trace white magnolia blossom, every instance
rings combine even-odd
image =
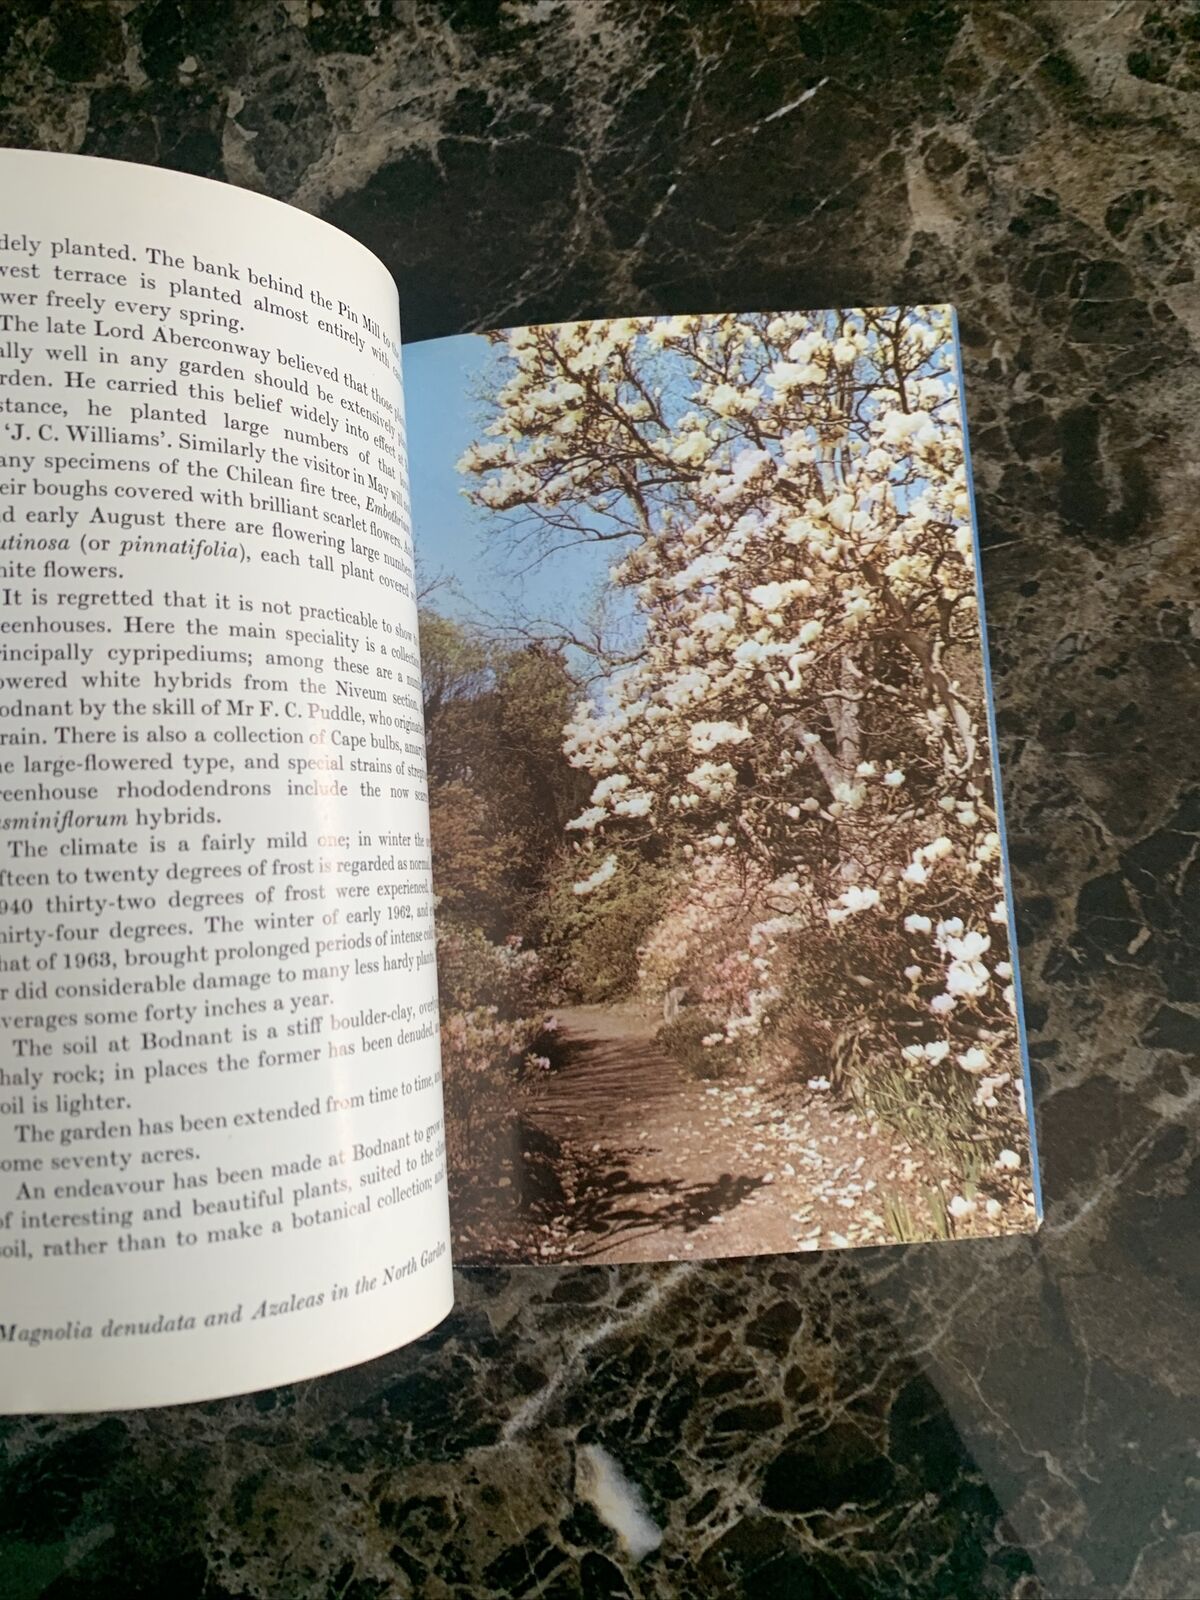
[[[615,855],[610,853],[593,872],[589,877],[577,882],[573,886],[574,893],[578,895],[587,894],[600,887],[612,879],[616,873],[617,863]]]
[[[744,726],[727,722],[697,722],[692,724],[689,735],[689,746],[696,753],[706,753],[719,745],[742,743],[752,738],[750,731]]]
[[[606,820],[610,814],[607,808],[603,806],[593,806],[586,809],[578,816],[567,822],[566,827],[570,829],[580,829],[589,831],[595,828],[597,824]]]
[[[976,1046],[957,1056],[958,1065],[964,1070],[974,1074],[983,1072],[988,1065],[988,1058],[986,1052]]]
[[[1011,1082],[1011,1073],[1002,1073],[995,1075],[984,1075],[980,1080],[974,1098],[974,1104],[981,1109],[994,1109],[999,1105],[998,1092]]]
[[[878,890],[870,886],[866,887],[855,886],[843,892],[839,899],[838,906],[830,908],[828,914],[831,921],[839,921],[846,917],[878,906],[881,898]]]

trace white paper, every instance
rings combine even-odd
[[[351,239],[287,206],[223,185],[134,165],[0,150],[0,1311],[0,1410],[84,1410],[180,1402],[297,1380],[379,1355],[431,1327],[451,1303],[425,788],[395,288],[382,266]]]

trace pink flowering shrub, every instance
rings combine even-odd
[[[502,1020],[494,1007],[480,1007],[468,1012],[452,1012],[443,1016],[441,1037],[444,1099],[448,1146],[459,1172],[490,1165],[485,1148],[501,1137],[514,1113],[512,1087],[543,1032],[540,1019]]]
[[[437,942],[439,997],[443,1012],[469,1012],[481,1007],[492,1008],[502,1019],[511,1020],[537,1012],[543,1005],[542,966],[537,952],[521,948],[516,941],[494,945],[479,929],[439,923]]]
[[[756,948],[755,927],[769,912],[764,875],[734,852],[685,859],[677,871],[665,912],[639,950],[639,984],[643,995],[669,1003],[674,996],[701,1010],[712,1023],[699,1034],[728,1061],[752,1055],[759,1020],[774,997],[765,960]]]
[[[673,1020],[663,1024],[655,1036],[660,1047],[692,1076],[701,1079],[717,1079],[727,1076],[742,1063],[737,1046],[726,1037],[721,1023],[701,1010],[685,1009]]]
[[[504,1139],[516,1110],[514,1090],[524,1073],[549,1069],[552,1060],[545,1052],[552,1039],[553,1025],[541,1002],[540,965],[537,953],[518,949],[515,944],[493,945],[477,929],[439,928],[437,942],[444,1104],[452,1172],[460,1175],[495,1164],[495,1146]]]

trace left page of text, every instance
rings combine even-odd
[[[0,150],[0,1411],[85,1410],[181,1402],[297,1380],[385,1353],[436,1323],[451,1301],[424,767],[395,286],[378,260],[337,230],[277,202],[198,178],[90,158]]]

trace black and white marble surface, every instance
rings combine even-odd
[[[423,1343],[368,1366],[292,1389],[161,1412],[6,1422],[0,1466],[0,1596],[78,1600],[543,1596],[1191,1600],[1200,1595],[1200,763],[1196,756],[1200,339],[1200,12],[1193,0],[247,0],[7,0],[0,8],[0,142],[136,159],[225,178],[314,210],[364,240],[397,274],[410,337],[578,315],[952,299],[960,313],[1047,1206],[1040,1237],[713,1265],[464,1273],[457,1312]],[[662,1543],[636,1560],[606,1480],[635,1484]]]

